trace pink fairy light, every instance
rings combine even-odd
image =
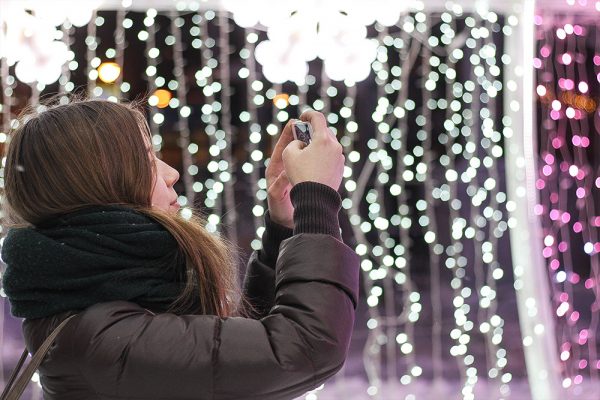
[[[580,278],[579,274],[575,273],[572,273],[572,274],[569,279],[569,280],[572,284],[576,284],[579,283],[580,279]]]
[[[540,49],[540,54],[545,58],[549,57],[551,53],[550,47],[546,46],[545,46]]]
[[[568,247],[568,244],[565,242],[563,241],[559,243],[558,248],[559,252],[563,253],[567,251]]]
[[[552,26],[540,17],[536,29],[538,33],[535,92],[541,117],[538,140],[541,160],[534,187],[540,202],[534,209],[544,228],[543,245],[539,251],[547,263],[557,320],[556,327],[558,336],[563,338],[557,353],[560,357],[563,374],[563,385],[568,391],[591,377],[591,369],[600,367],[600,363],[596,354],[600,354],[599,338],[600,324],[592,325],[592,314],[600,312],[597,283],[600,278],[600,264],[597,256],[600,252],[600,208],[598,204],[600,181],[597,148],[599,144],[600,111],[598,95],[600,91],[600,41],[596,37],[600,31],[595,25],[586,25],[574,18],[567,23]],[[573,6],[583,1],[567,0]],[[588,49],[590,42],[597,47],[593,50]],[[595,5],[600,11],[600,0]]]
[[[559,300],[562,302],[567,302],[569,298],[569,295],[566,293],[564,292],[560,294]]]
[[[579,318],[579,313],[578,311],[574,311],[571,313],[570,320],[573,322],[577,322],[577,321]]]
[[[584,285],[586,289],[591,289],[595,286],[594,284],[594,280],[590,278],[586,279],[586,280]]]
[[[543,179],[540,179],[536,180],[536,188],[539,190],[543,189],[545,186],[545,181]]]
[[[561,138],[554,138],[552,141],[552,145],[555,149],[559,149],[562,146],[563,142]],[[559,113],[555,111],[551,112],[559,115]],[[553,119],[558,119],[559,117],[554,118],[554,115],[552,115]]]

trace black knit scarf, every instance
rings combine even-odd
[[[155,312],[166,311],[183,289],[183,269],[175,240],[164,227],[148,217],[127,207],[111,206],[87,208],[46,221],[35,228],[16,228],[9,231],[2,249],[2,258],[8,267],[3,275],[3,286],[11,304],[13,316],[28,318],[40,318],[71,310],[81,310],[97,303],[116,300],[132,301]]]

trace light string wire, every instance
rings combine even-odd
[[[123,92],[123,84],[125,65],[125,60],[124,53],[126,44],[125,39],[125,32],[124,21],[127,15],[127,11],[122,2],[116,13],[116,23],[114,35],[115,49],[115,62],[121,67],[121,72],[118,76],[114,86],[118,89],[117,98],[121,99]]]
[[[91,19],[87,26],[87,35],[85,41],[87,49],[86,53],[87,83],[87,93],[88,97],[92,97],[94,90],[96,87],[96,79],[98,76],[98,72],[96,69],[100,64],[100,59],[96,57],[96,50],[98,45],[96,36],[97,28],[96,24],[97,10],[93,10]]]
[[[174,64],[173,75],[177,83],[176,87],[177,105],[177,117],[176,128],[179,134],[177,143],[181,150],[182,156],[182,171],[185,194],[185,198],[179,197],[178,202],[183,206],[194,208],[195,193],[193,189],[194,180],[192,175],[189,170],[194,164],[192,153],[197,151],[197,144],[191,142],[191,138],[188,118],[191,113],[191,109],[188,105],[187,100],[188,87],[186,79],[182,44],[181,29],[185,24],[184,18],[176,11],[171,11],[170,16],[170,33],[173,37],[173,58]]]
[[[430,294],[432,315],[431,320],[432,344],[432,369],[434,382],[439,382],[443,376],[442,336],[442,322],[443,312],[440,281],[440,255],[438,251],[434,251],[439,244],[439,237],[435,234],[428,245],[431,293]],[[422,113],[425,123],[422,128],[425,134],[424,151],[422,160],[426,166],[424,185],[425,208],[421,213],[424,217],[422,226],[432,232],[438,232],[438,228],[435,213],[436,202],[432,195],[434,178],[434,158],[432,122],[432,114],[430,106],[432,92],[428,90],[422,90]],[[431,71],[431,51],[427,48],[423,48],[423,58],[427,61],[423,62],[423,76],[429,76]],[[428,30],[426,34],[430,36],[433,22],[429,17],[427,26]]]
[[[372,252],[376,251],[380,270],[385,272],[385,276],[392,276],[393,258],[389,253],[388,243],[392,240],[389,236],[387,231],[388,225],[384,202],[383,193],[385,193],[384,183],[388,183],[389,175],[385,172],[392,167],[392,160],[387,154],[384,136],[389,136],[389,125],[380,123],[376,130],[376,145],[378,150],[376,164],[374,185],[374,192],[369,191],[366,198],[369,203],[369,216],[377,230],[377,242]],[[383,278],[382,286],[374,286],[371,290],[371,296],[378,293],[373,291],[383,289],[384,309],[385,317],[380,320],[385,331],[386,367],[386,373],[389,381],[397,379],[397,344],[395,340],[397,333],[396,300],[394,284],[392,280]],[[376,78],[381,80],[377,85],[377,97],[380,102],[377,107],[385,108],[381,114],[386,113],[389,102],[385,96],[382,83],[386,81],[389,74],[388,51],[387,47],[383,42],[383,38],[388,35],[388,31],[385,27],[379,31],[378,40],[379,44],[377,59],[381,64],[381,68],[378,72]],[[371,200],[369,194],[374,194]],[[379,297],[371,297],[372,300]],[[382,105],[381,100],[385,100]]]
[[[259,37],[254,28],[246,28],[245,33],[245,46],[240,52],[240,58],[244,61],[244,66],[237,74],[242,78],[246,76],[245,82],[246,84],[246,111],[248,114],[248,152],[250,155],[250,162],[245,162],[242,166],[242,171],[250,176],[250,187],[253,192],[254,202],[264,210],[265,209],[266,191],[258,187],[258,183],[261,175],[261,161],[259,157],[253,157],[261,153],[259,147],[263,139],[262,127],[258,122],[257,106],[264,104],[264,97],[260,93],[264,85],[257,78],[257,68],[256,61],[254,57],[255,44]],[[253,212],[253,227],[257,237],[251,241],[251,246],[255,251],[262,247],[260,239],[264,231],[262,220],[258,209],[257,212]]]
[[[224,219],[227,229],[228,237],[234,247],[237,247],[238,237],[236,224],[237,218],[237,211],[236,207],[234,186],[235,180],[233,172],[236,170],[235,162],[232,151],[233,143],[233,136],[231,120],[231,106],[230,97],[232,93],[231,87],[230,66],[230,56],[232,52],[230,47],[229,36],[231,32],[230,23],[230,18],[227,11],[222,10],[217,11],[217,20],[219,28],[219,48],[220,80],[222,87],[221,92],[221,127],[225,134],[225,146],[222,150],[223,160],[226,163],[225,168],[220,168],[219,180],[224,183],[224,200],[226,211]]]
[[[157,69],[157,57],[152,57],[156,44],[156,39],[157,27],[155,19],[155,10],[151,9],[146,12],[146,16],[144,20],[146,28],[147,36],[145,43],[145,54],[147,68],[145,70],[146,79],[148,87],[148,93],[154,94],[157,89],[156,82],[158,78],[154,78],[154,74]],[[152,137],[153,150],[160,156],[163,143],[163,138],[161,134],[159,126],[164,119],[163,114],[158,111],[157,107],[150,106],[148,111],[149,115],[148,121]]]
[[[504,154],[501,144],[502,134],[499,129],[503,126],[500,118],[500,127],[496,123],[500,116],[496,94],[503,90],[502,82],[498,78],[501,72],[497,62],[502,63],[502,59],[497,56],[498,50],[491,33],[486,44],[487,48],[479,52],[485,62],[485,71],[482,86],[486,91],[489,98],[488,103],[489,116],[484,118],[482,124],[482,132],[484,136],[481,143],[487,157],[492,160],[493,167],[488,169],[489,177],[484,183],[484,187],[489,190],[498,187],[498,191],[495,195],[491,195],[488,205],[484,210],[483,217],[488,223],[487,242],[482,243],[482,260],[487,264],[485,282],[479,291],[482,297],[480,301],[480,310],[485,309],[479,322],[493,326],[498,315],[497,286],[497,281],[504,276],[504,266],[499,263],[499,242],[508,228],[505,218],[505,214],[501,210],[501,204],[506,202],[507,196],[505,192],[499,191],[501,182],[499,167]],[[507,364],[506,350],[500,346],[503,340],[504,321],[501,325],[489,331],[486,336],[487,374],[488,378],[495,380],[499,383],[506,384],[510,381],[511,374],[500,374]],[[490,32],[494,32],[494,26],[490,17],[492,13],[485,20],[485,25]],[[500,385],[500,392],[505,395],[509,394],[508,390],[503,390]]]
[[[397,323],[404,328],[393,339],[397,344],[406,359],[405,363],[407,370],[411,370],[415,363],[415,357],[413,352],[414,342],[414,325],[411,316],[411,305],[418,295],[413,284],[411,269],[412,261],[410,249],[412,243],[409,232],[412,225],[412,221],[409,216],[410,210],[408,204],[407,173],[413,174],[408,168],[403,170],[402,165],[407,166],[406,162],[408,153],[408,113],[406,109],[409,99],[409,79],[418,57],[422,49],[422,43],[407,34],[401,37],[399,43],[394,43],[394,47],[400,47],[400,53],[401,69],[396,72],[400,75],[399,90],[396,103],[386,124],[393,126],[391,146],[396,152],[395,184],[390,186],[389,191],[392,195],[397,196],[397,218],[391,220],[392,224],[397,226],[399,241],[394,247],[394,265],[397,269],[394,278],[395,283],[400,285],[402,310],[397,316]],[[413,23],[413,17],[407,14],[401,21]],[[392,114],[398,118],[392,123]]]
[[[71,69],[76,69],[78,65],[76,60],[74,60],[75,56],[74,52],[72,50],[72,46],[74,42],[73,34],[74,30],[73,26],[69,23],[65,22],[61,27],[62,37],[62,41],[66,44],[69,54],[67,61],[63,64],[62,69],[61,75],[59,79],[58,94],[65,94],[73,89],[72,84],[68,86],[70,82],[71,74]]]
[[[214,70],[218,64],[212,49],[216,44],[215,40],[209,36],[209,24],[216,16],[215,11],[207,10],[200,17],[200,37],[201,43],[200,52],[203,68],[196,73],[197,85],[201,87],[205,98],[205,104],[202,108],[202,121],[206,124],[205,131],[209,139],[209,148],[210,160],[207,166],[208,170],[213,176],[205,181],[206,192],[205,205],[213,210],[208,217],[207,229],[213,232],[217,231],[224,210],[222,197],[223,185],[218,180],[218,173],[219,167],[218,160],[224,144],[225,133],[220,129],[218,129],[219,119],[218,113],[221,109],[221,103],[216,100],[215,94],[221,90],[221,84],[215,79]]]

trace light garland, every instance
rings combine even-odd
[[[558,21],[553,14],[542,12],[534,18],[538,27],[537,50],[534,65],[537,71],[536,91],[541,104],[540,164],[536,187],[540,192],[540,201],[535,210],[543,222],[544,232],[542,254],[546,261],[553,294],[560,343],[557,352],[563,365],[562,386],[573,395],[583,394],[582,383],[599,384],[600,359],[597,336],[600,313],[600,291],[598,284],[600,277],[600,221],[597,196],[600,185],[600,170],[591,150],[597,145],[600,122],[599,100],[593,97],[600,87],[600,29],[592,24]],[[595,52],[590,54],[585,43],[595,35]],[[590,63],[594,66],[595,76],[588,76],[587,67]]]
[[[223,5],[233,13],[233,17],[237,24],[243,27],[252,27],[260,23],[268,28],[269,39],[262,42],[256,47],[256,58],[263,66],[263,73],[271,82],[282,83],[289,80],[301,85],[308,72],[308,62],[318,57],[322,59],[325,72],[332,80],[346,80],[351,84],[365,79],[369,73],[369,64],[374,59],[376,43],[366,38],[366,25],[371,25],[375,21],[388,26],[394,25],[400,14],[409,6],[404,2],[385,0],[375,0],[367,5],[359,0],[331,1],[277,2],[258,0],[251,4],[242,0],[224,0]]]
[[[263,141],[263,129],[259,123],[257,109],[265,103],[265,98],[262,94],[265,85],[258,79],[256,61],[253,56],[255,45],[258,40],[258,33],[252,28],[246,28],[245,33],[245,45],[239,53],[240,58],[244,61],[244,66],[237,72],[240,79],[245,79],[247,102],[246,109],[241,112],[239,118],[242,122],[248,125],[248,151],[251,158],[242,165],[242,172],[249,175],[251,189],[254,193],[254,204],[252,214],[254,223],[253,228],[256,234],[250,245],[253,250],[259,250],[262,245],[261,240],[264,230],[262,219],[266,207],[267,191],[259,186],[263,168],[260,145]]]

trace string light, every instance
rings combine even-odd
[[[222,92],[222,85],[215,77],[214,70],[218,67],[218,62],[214,55],[213,49],[216,44],[216,40],[209,36],[209,24],[216,18],[216,12],[208,9],[200,18],[200,28],[202,68],[196,72],[195,76],[197,85],[202,88],[205,100],[202,110],[202,121],[206,124],[205,131],[209,138],[209,150],[210,160],[207,166],[208,171],[213,175],[201,185],[207,189],[204,204],[213,210],[208,219],[207,230],[212,231],[217,231],[221,218],[225,211],[222,196],[224,185],[218,180],[219,172],[219,162],[222,158],[221,153],[226,144],[225,139],[225,133],[219,126],[219,113],[222,109],[222,103],[215,97]]]
[[[248,151],[251,156],[246,162],[242,164],[242,172],[249,175],[250,179],[250,186],[254,192],[253,222],[253,226],[256,236],[251,242],[251,247],[254,251],[260,249],[262,245],[260,239],[264,231],[262,220],[262,211],[265,210],[265,201],[267,197],[267,191],[259,187],[259,183],[262,170],[261,159],[251,155],[260,153],[260,143],[263,142],[263,133],[258,117],[257,109],[264,104],[264,96],[261,94],[264,87],[263,83],[257,79],[257,67],[256,62],[252,54],[254,53],[255,45],[258,39],[258,35],[252,27],[245,30],[245,46],[240,50],[239,55],[245,65],[237,72],[240,78],[245,79],[247,96],[246,109],[242,111],[239,117],[242,123],[248,124]]]
[[[171,99],[169,103],[170,107],[177,110],[177,128],[179,135],[178,144],[181,149],[182,155],[183,172],[182,176],[185,190],[185,195],[179,196],[178,202],[181,206],[186,207],[190,210],[193,208],[195,196],[193,188],[194,179],[191,173],[194,166],[193,158],[193,154],[197,153],[198,145],[191,141],[189,124],[188,119],[192,111],[187,102],[187,94],[188,92],[184,66],[181,32],[181,28],[185,25],[185,21],[183,17],[179,16],[177,10],[170,13],[170,32],[172,39],[172,44],[174,64],[173,75],[175,80],[170,82],[170,88],[176,91],[177,96]],[[158,53],[159,49],[150,49],[150,53]],[[184,215],[190,212],[184,210]]]
[[[592,65],[597,75],[600,63],[600,30],[596,24],[558,22],[549,11],[535,16],[538,33],[537,52],[533,63],[537,73],[536,91],[539,98],[542,121],[540,127],[541,156],[536,187],[540,192],[540,203],[535,206],[543,224],[543,242],[542,255],[546,261],[552,290],[559,343],[557,353],[563,365],[562,387],[575,396],[585,392],[581,385],[588,381],[592,384],[599,384],[600,357],[597,339],[600,293],[597,283],[600,277],[600,237],[597,200],[600,172],[597,161],[590,157],[590,151],[599,140],[600,114],[596,100],[588,95],[598,92],[600,77],[588,76],[587,65]],[[595,48],[592,54],[586,47],[586,42],[595,36]]]
[[[150,7],[146,12],[143,22],[143,28],[137,33],[137,38],[145,43],[146,67],[144,71],[149,91],[156,96],[156,101],[151,95],[149,99],[149,116],[148,120],[152,136],[153,150],[160,156],[163,143],[163,138],[160,131],[160,127],[164,120],[164,115],[153,107],[155,102],[157,107],[162,109],[167,107],[172,97],[171,92],[165,89],[157,89],[157,87],[163,87],[165,79],[160,76],[155,77],[157,69],[157,54],[152,50],[156,48],[156,23],[155,18],[158,12],[154,9]],[[132,19],[127,18],[123,20],[124,27],[131,27],[133,23]]]

